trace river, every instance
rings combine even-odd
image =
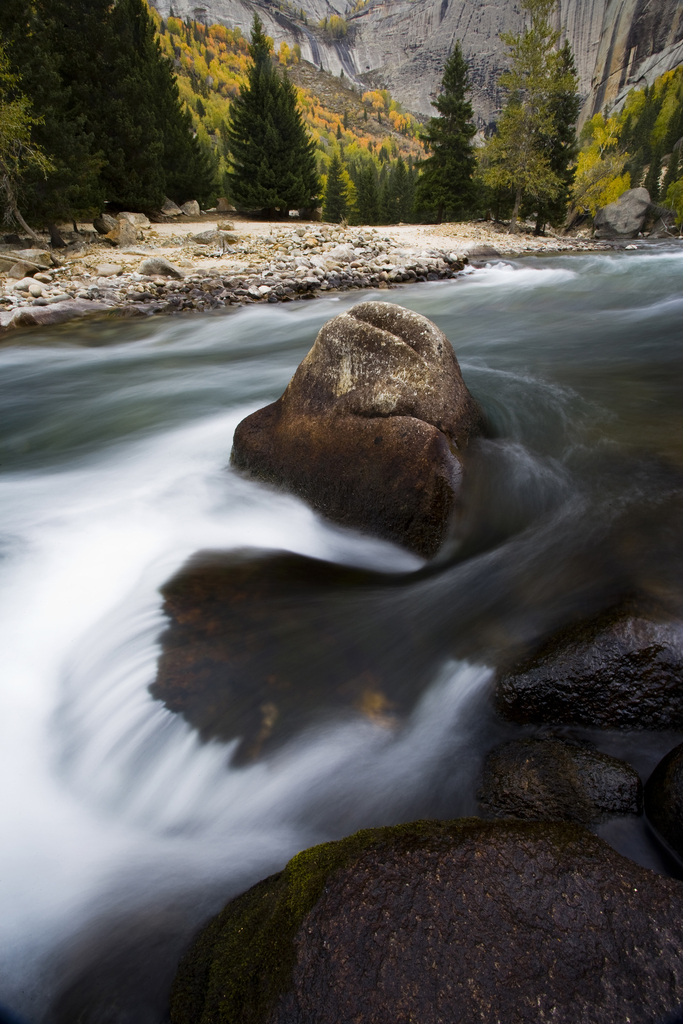
[[[493,665],[501,653],[582,611],[597,610],[622,592],[639,589],[680,609],[683,605],[683,554],[679,515],[683,494],[683,247],[672,242],[611,255],[521,259],[471,271],[458,279],[376,293],[327,296],[315,302],[252,306],[216,315],[74,325],[16,335],[0,349],[0,649],[3,655],[0,763],[3,839],[0,851],[0,999],[30,1020],[155,1024],[162,1020],[173,964],[194,929],[232,895],[280,867],[300,848],[362,828],[421,816],[476,813],[476,782],[484,751],[517,731],[495,720],[489,705]],[[466,382],[487,413],[495,435],[482,442],[468,487],[461,533],[434,568],[391,545],[328,525],[298,500],[236,476],[227,468],[233,429],[244,415],[279,396],[325,320],[368,296],[396,302],[431,317],[452,341]],[[159,587],[199,549],[277,549],[373,571],[384,581],[372,601],[343,597],[349,629],[382,633],[374,655],[405,675],[427,668],[409,714],[390,724],[368,716],[326,714],[267,758],[248,765],[230,763],[230,745],[200,742],[193,728],[150,696],[164,620]],[[680,736],[585,732],[602,749],[628,758],[644,776]],[[641,823],[622,819],[601,826],[600,832],[620,850],[658,871],[669,870]],[[415,624],[409,638],[400,626],[407,609]],[[306,622],[301,623],[301,659],[306,662]]]

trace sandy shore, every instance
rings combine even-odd
[[[613,243],[557,236],[535,238],[531,233],[510,234],[504,227],[483,222],[450,223],[436,226],[412,225],[343,228],[317,222],[266,222],[206,214],[198,218],[140,227],[135,244],[118,247],[97,235],[93,227],[84,225],[68,239],[67,248],[49,252],[46,239],[43,252],[5,245],[0,250],[4,270],[0,275],[0,336],[9,341],[8,334],[21,327],[46,326],[85,316],[146,316],[315,297],[322,292],[366,288],[390,289],[404,283],[452,278],[463,272],[469,263],[482,263],[500,257],[612,249]]]

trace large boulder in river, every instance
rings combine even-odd
[[[482,413],[465,386],[452,347],[442,332],[429,319],[394,304],[366,301],[326,323],[280,399],[243,420],[236,429],[231,459],[233,467],[294,491],[334,521],[398,542],[427,557],[435,554],[446,535],[461,487],[463,456],[472,438],[482,430]]]
[[[426,821],[368,831],[300,853],[279,873],[263,881],[232,902],[209,924],[181,963],[171,994],[172,1024],[218,1024],[223,1021],[257,1024],[328,1024],[387,1021],[398,1024],[533,1022],[612,1024],[620,1020],[648,1024],[665,1019],[683,1003],[683,884],[635,865],[579,825],[462,819],[450,822]]]
[[[499,675],[495,707],[504,718],[521,723],[546,723],[622,729],[645,729],[662,730],[683,728],[683,623],[661,616],[657,619],[644,616],[625,606],[604,613],[595,619],[574,625],[551,636],[529,658]]]
[[[683,860],[683,743],[669,752],[656,767],[645,786],[645,810],[649,822],[677,855]]]
[[[642,785],[637,772],[627,763],[584,744],[574,743],[555,737],[544,738],[538,737],[504,743],[490,752],[485,761],[480,797],[482,808],[493,816],[524,820],[571,821],[586,825],[592,825],[610,816],[640,813],[642,806]]]
[[[614,202],[597,211],[594,222],[596,238],[635,238],[642,229],[651,203],[649,191],[642,186],[625,192]]]

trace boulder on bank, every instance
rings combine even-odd
[[[100,234],[106,235],[110,232],[115,230],[117,225],[116,218],[107,213],[103,213],[93,219],[93,225],[96,231]]]
[[[128,218],[118,215],[115,228],[113,229],[104,236],[110,243],[116,246],[123,246],[134,245],[138,239],[138,228]]]
[[[614,202],[597,211],[594,222],[596,238],[635,238],[642,229],[651,203],[649,191],[642,186],[625,192]]]
[[[486,756],[480,798],[482,808],[493,816],[524,820],[569,821],[585,825],[592,825],[610,816],[641,813],[642,805],[642,786],[638,774],[629,764],[586,745],[551,737],[511,741],[496,748]]]
[[[657,766],[647,782],[645,789],[645,809],[648,820],[653,827],[677,855],[683,860],[683,743],[669,752]]]
[[[158,256],[146,259],[139,266],[139,273],[149,276],[159,276],[168,277],[179,280],[184,278],[184,273],[177,267],[165,258]]]
[[[231,460],[233,467],[267,482],[283,486],[301,496],[331,520],[398,542],[426,557],[434,555],[446,537],[461,487],[463,459],[471,439],[482,432],[483,414],[465,386],[450,342],[429,319],[394,304],[366,301],[326,323],[280,399],[243,420],[235,431]]]
[[[285,868],[228,904],[201,934],[179,967],[170,997],[172,1024],[249,1021],[253,1024],[336,1024],[340,1021],[444,1022],[552,1021],[561,1024],[660,1021],[683,1002],[683,884],[640,867],[579,826],[562,823],[486,822],[471,818],[447,822],[427,821],[371,830],[299,853]]]
[[[181,213],[189,217],[196,217],[200,216],[201,210],[198,202],[194,200],[184,202],[180,207]],[[161,211],[165,212],[164,207]]]
[[[659,730],[683,728],[683,624],[675,620],[647,618],[623,606],[604,613],[595,619],[572,626],[555,634],[527,659],[499,676],[496,695],[496,708],[504,718],[520,723],[545,723],[623,729],[650,729]]]
[[[165,197],[160,213],[165,217],[177,217],[181,216],[183,212],[179,206],[171,200]]]

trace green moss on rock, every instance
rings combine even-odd
[[[174,1024],[266,1024],[279,999],[289,989],[297,955],[294,940],[305,918],[317,903],[335,872],[348,867],[368,849],[392,848],[406,854],[413,850],[456,845],[465,839],[522,831],[530,838],[547,834],[550,828],[555,846],[585,854],[588,833],[573,824],[486,822],[474,817],[447,821],[424,820],[388,827],[362,830],[347,838],[315,846],[296,855],[281,872],[263,880],[227,905],[206,927],[181,963],[171,993],[171,1019]]]

